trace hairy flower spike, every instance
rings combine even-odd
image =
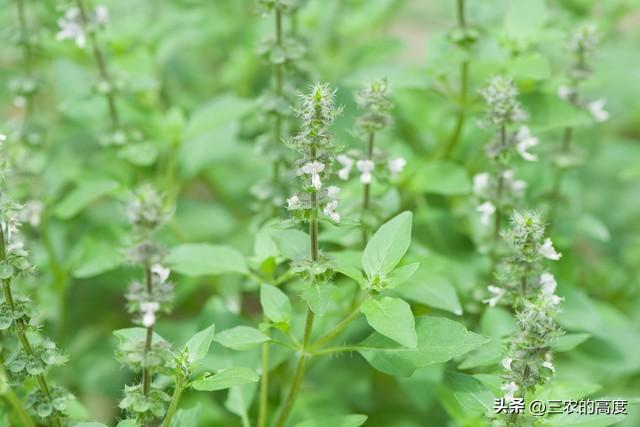
[[[512,78],[500,76],[495,76],[490,81],[488,86],[480,92],[484,99],[487,105],[486,118],[491,125],[500,126],[518,122],[523,120],[526,116],[517,98],[518,91]]]
[[[387,79],[380,79],[368,83],[356,94],[355,98],[358,105],[363,112],[362,116],[358,118],[357,127],[363,134],[377,132],[389,127],[392,123],[392,118],[389,112],[395,106],[390,98],[391,93]]]

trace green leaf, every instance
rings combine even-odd
[[[370,279],[379,276],[383,276],[389,273],[395,268],[407,251],[411,242],[412,212],[403,212],[381,226],[368,242],[362,255],[361,261],[363,269]]]
[[[185,349],[188,351],[189,357],[189,363],[193,364],[203,359],[207,354],[215,334],[215,325],[212,325],[207,328],[197,333],[190,338],[185,345]]]
[[[531,53],[516,57],[510,65],[511,74],[517,78],[531,79],[536,80],[543,80],[549,78],[551,74],[551,68],[548,60],[538,53]]]
[[[470,411],[480,414],[485,413],[493,408],[494,397],[490,390],[482,383],[472,376],[453,372],[447,372],[445,379],[445,384],[447,388],[451,390],[458,403],[464,408]]]
[[[317,315],[322,315],[327,311],[331,298],[331,294],[335,291],[336,287],[334,285],[327,283],[313,283],[305,287],[302,292],[301,296],[308,305],[311,310]]]
[[[265,315],[274,323],[286,323],[290,321],[292,316],[292,305],[287,295],[278,288],[274,286],[266,284],[262,284],[260,290],[260,302]]]
[[[404,283],[412,277],[417,270],[420,264],[416,262],[411,264],[401,266],[392,271],[392,272],[386,280],[385,289],[393,289],[400,285]]]
[[[269,337],[264,334],[260,331],[254,328],[246,326],[237,326],[230,329],[225,330],[218,333],[215,339],[217,342],[226,347],[235,350],[242,351],[252,349],[269,340]]]
[[[117,427],[138,427],[138,425],[135,421],[135,420],[130,419],[126,419],[121,421],[117,424]]]
[[[96,181],[87,181],[83,182],[75,189],[60,201],[55,208],[55,215],[62,219],[69,219],[73,217],[98,199],[115,191],[118,187],[118,183],[111,180],[98,180]]]
[[[623,414],[613,415],[604,414],[592,415],[574,413],[570,414],[562,414],[546,417],[541,420],[541,425],[551,427],[607,427],[619,423],[625,419],[627,415]]]
[[[310,257],[310,238],[308,234],[299,230],[291,229],[289,230],[280,230],[274,231],[271,235],[274,242],[280,254],[285,258],[292,260],[304,259]]]
[[[249,418],[249,412],[248,412],[254,397],[256,389],[256,383],[241,385],[242,386],[231,387],[224,405],[229,411],[237,415],[242,419],[243,425],[250,425]]]
[[[548,11],[545,0],[521,0],[517,2],[510,2],[504,20],[505,31],[512,37],[519,39],[529,39],[542,29],[548,17]]]
[[[361,310],[370,326],[383,335],[407,347],[415,348],[417,345],[417,337],[415,327],[415,321],[410,306],[403,299],[388,297],[377,297],[366,300],[362,305]]]
[[[212,275],[228,274],[232,273],[245,274],[248,270],[244,256],[239,252],[231,247],[202,243],[194,243],[180,245],[172,248],[166,259],[167,264],[175,271],[183,275],[194,277]]]
[[[449,319],[426,316],[416,318],[417,348],[404,347],[379,333],[374,333],[359,344],[355,348],[372,366],[382,372],[396,376],[409,376],[418,368],[438,363],[443,363],[453,358],[467,353],[487,342],[490,338],[479,335],[469,331],[462,325]]]
[[[104,239],[96,239],[89,236],[82,240],[80,258],[75,262],[72,275],[76,278],[90,278],[117,268],[124,262],[124,259],[121,247]]]
[[[414,302],[450,312],[458,315],[462,315],[462,308],[455,288],[448,279],[437,274],[431,273],[423,268],[419,268],[411,280],[403,283],[393,291],[404,299]]]
[[[133,165],[142,167],[151,166],[156,160],[159,154],[157,146],[151,142],[130,144],[119,150],[118,155],[128,161]]]
[[[319,417],[297,423],[294,427],[360,427],[366,422],[368,417],[366,415],[352,414],[354,415],[332,416]]]
[[[440,194],[449,196],[458,195],[466,195],[470,193],[471,189],[471,181],[465,168],[455,163],[447,161],[434,161],[426,163],[420,168],[415,177],[413,183],[413,187],[417,192],[424,193]]]
[[[202,405],[198,404],[193,407],[188,409],[179,409],[173,419],[170,427],[197,427],[201,424],[199,423],[201,411],[201,406]]]
[[[201,391],[213,391],[226,389],[235,386],[256,382],[259,380],[259,376],[251,369],[244,367],[235,367],[219,371],[213,375],[200,379],[196,380],[192,383],[192,387],[196,390]]]
[[[552,350],[559,352],[564,352],[569,351],[578,346],[584,342],[591,337],[591,334],[585,333],[575,333],[573,334],[566,334],[559,337],[551,344]]]
[[[106,425],[98,422],[81,422],[74,424],[74,427],[107,427]]]
[[[138,342],[146,340],[147,329],[139,327],[135,327],[133,328],[128,328],[116,330],[112,333],[122,342]],[[154,342],[167,342],[160,335],[155,332],[153,332],[152,338]]]

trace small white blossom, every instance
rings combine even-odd
[[[41,215],[44,208],[43,203],[37,200],[33,200],[28,202],[24,205],[24,210],[25,218],[29,223],[33,227],[38,227],[41,222]]]
[[[552,361],[552,356],[549,352],[545,354],[545,361],[542,366],[550,370],[555,374],[556,371]]]
[[[490,179],[489,173],[482,173],[476,174],[473,178],[473,190],[474,194],[479,195],[483,193],[488,187]]]
[[[7,138],[6,135],[0,133],[0,144],[6,141]]]
[[[570,87],[566,86],[562,86],[558,87],[557,93],[558,97],[566,101],[568,101],[570,97],[574,92]]]
[[[602,98],[588,104],[588,109],[591,114],[596,121],[597,122],[603,122],[609,120],[609,113],[603,108],[606,104],[606,99]]]
[[[370,160],[358,160],[356,164],[356,168],[361,172],[360,181],[364,184],[370,184],[372,180],[372,172],[375,166],[374,162]]]
[[[490,202],[488,201],[476,207],[476,211],[480,214],[480,223],[486,226],[490,224],[491,217],[495,214],[496,210],[495,206]]]
[[[299,197],[296,195],[290,196],[292,197],[287,198],[287,209],[289,210],[293,210],[300,209],[301,205]]]
[[[531,148],[539,144],[539,139],[531,135],[529,128],[526,126],[521,126],[517,133],[516,140],[517,138],[516,150],[523,159],[527,161],[535,161],[538,159],[537,156],[527,151]]]
[[[504,397],[505,401],[509,402],[513,400],[515,392],[518,390],[518,386],[513,382],[509,382],[511,383],[504,384],[501,388],[505,393]]]
[[[86,35],[81,20],[80,10],[76,7],[71,7],[65,12],[64,16],[59,19],[58,23],[60,30],[56,35],[56,40],[61,41],[68,39],[74,40],[76,44],[79,48],[84,48],[86,45]]]
[[[401,173],[406,165],[406,161],[404,158],[400,157],[401,158],[391,159],[388,162],[388,168],[390,172],[392,178],[394,178],[400,173]]]
[[[151,273],[157,276],[161,283],[165,283],[169,276],[170,276],[171,270],[159,264],[155,264],[151,266]]]
[[[506,292],[506,289],[491,285],[487,287],[488,291],[494,296],[490,298],[483,301],[483,302],[488,304],[491,307],[495,307],[499,301],[504,295]]]
[[[318,161],[314,161],[306,164],[300,169],[302,173],[306,174],[311,176],[311,183],[312,187],[319,191],[322,187],[322,185],[319,174],[324,171],[325,167],[324,163]]]
[[[509,357],[505,357],[502,361],[502,366],[503,366],[505,370],[509,371],[512,369],[511,367],[513,360],[513,359]]]
[[[542,288],[542,292],[547,295],[554,294],[557,286],[557,283],[555,278],[551,273],[545,272],[540,276],[540,284]]]
[[[334,200],[337,199],[339,194],[341,190],[339,187],[335,186],[330,186],[328,187],[327,188],[327,197]]]
[[[95,9],[93,17],[94,22],[99,25],[105,25],[107,24],[109,19],[109,15],[107,7],[103,5],[98,5]]]
[[[558,253],[553,246],[553,244],[550,238],[547,238],[544,242],[544,244],[540,247],[539,252],[542,256],[548,259],[553,260],[559,260],[561,257],[561,253]]]
[[[341,154],[336,157],[336,159],[343,167],[338,171],[338,175],[341,180],[348,180],[350,173],[354,163],[354,160],[343,154]]]
[[[143,315],[142,322],[145,327],[148,328],[152,327],[156,323],[156,318],[155,314],[159,309],[159,304],[156,302],[142,302],[140,305],[140,309]]]
[[[333,200],[326,204],[326,205],[323,211],[323,213],[329,217],[332,221],[337,223],[340,222],[341,217],[340,216],[335,210],[336,210],[338,206],[338,202],[335,200]]]

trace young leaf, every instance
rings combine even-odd
[[[288,230],[278,230],[273,232],[271,236],[280,254],[285,258],[293,260],[309,258],[310,252],[309,235],[303,231],[292,229]]]
[[[362,255],[361,261],[363,269],[370,278],[390,273],[397,265],[405,254],[409,247],[411,238],[412,218],[412,212],[403,212],[381,226],[375,234],[370,239]]]
[[[404,283],[411,278],[419,267],[419,263],[411,263],[413,264],[404,265],[395,269],[392,272],[386,280],[386,284],[385,289],[393,289],[400,285]]]
[[[320,417],[296,423],[294,427],[328,427],[326,426],[335,427],[359,427],[365,424],[368,417],[366,415],[355,414],[351,415],[340,415]]]
[[[126,419],[121,421],[117,424],[117,427],[138,427],[138,425],[135,421],[135,420],[130,419]]]
[[[179,409],[174,418],[172,424],[171,422],[171,427],[198,427],[199,425],[201,410],[201,405],[197,403],[194,407],[187,409]]]
[[[260,302],[265,315],[274,323],[285,323],[289,322],[292,316],[292,305],[287,295],[278,288],[274,286],[266,284],[262,284],[260,290]]]
[[[167,264],[178,273],[193,277],[234,273],[245,274],[248,270],[245,259],[241,253],[231,247],[202,243],[180,245],[172,248],[166,259]]]
[[[329,305],[331,298],[331,293],[337,288],[333,285],[328,283],[317,284],[319,283],[313,283],[305,287],[302,292],[301,296],[307,303],[310,309],[317,315],[323,315],[326,311]]]
[[[463,312],[455,287],[445,277],[431,273],[420,267],[411,280],[401,284],[393,291],[403,298],[410,301],[450,312],[460,316]]]
[[[366,300],[363,304],[361,310],[370,326],[380,333],[407,347],[414,348],[417,346],[417,337],[415,327],[415,321],[410,306],[402,299],[390,297],[377,297]]]
[[[259,380],[259,376],[251,369],[244,367],[236,367],[222,370],[213,375],[200,379],[196,380],[192,383],[192,387],[196,390],[201,391],[213,391],[226,389],[235,386],[256,382]]]
[[[385,373],[396,376],[409,376],[418,368],[438,363],[442,363],[471,351],[489,341],[491,339],[469,331],[462,325],[454,321],[444,318],[425,316],[416,319],[417,347],[413,348],[405,347],[379,333],[374,333],[356,346],[357,351],[375,368]]]
[[[146,338],[147,329],[140,327],[136,327],[132,328],[128,328],[116,330],[112,333],[122,342],[133,342],[144,341]],[[153,342],[166,342],[160,335],[153,331]]]
[[[211,325],[211,326],[197,333],[191,337],[185,345],[185,349],[189,352],[189,362],[192,364],[202,360],[208,352],[215,333],[215,325]]]
[[[267,336],[258,330],[254,328],[246,326],[238,326],[219,332],[215,338],[216,341],[225,347],[240,351],[248,350],[257,346],[269,340]]]

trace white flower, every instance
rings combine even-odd
[[[482,173],[476,174],[473,178],[473,190],[474,194],[478,195],[483,193],[488,187],[490,179],[490,174],[485,172],[486,173]]]
[[[588,109],[591,114],[596,121],[597,122],[603,122],[609,120],[609,114],[604,108],[606,101],[604,98],[588,103]]]
[[[566,86],[562,86],[558,87],[557,93],[558,97],[566,101],[568,101],[570,97],[573,93],[573,91],[570,87]]]
[[[551,273],[545,272],[540,276],[540,280],[539,282],[542,288],[543,294],[548,295],[554,294],[557,286],[557,283],[555,278]]]
[[[96,24],[101,25],[106,25],[108,22],[109,16],[108,9],[103,5],[98,5],[95,9],[93,19]]]
[[[328,187],[327,188],[327,197],[334,200],[337,199],[339,194],[341,190],[339,187],[335,186],[330,186]]]
[[[539,252],[542,256],[548,259],[553,260],[559,260],[561,257],[561,253],[556,252],[556,251],[553,246],[553,244],[550,238],[547,238],[542,246],[540,247]]]
[[[360,181],[365,184],[370,184],[372,180],[372,173],[371,173],[374,169],[375,165],[373,161],[369,160],[358,160],[356,164],[356,168],[361,172]]]
[[[43,203],[37,200],[33,200],[28,202],[24,206],[24,212],[26,219],[32,227],[38,227],[41,222],[41,214],[44,208]]]
[[[319,174],[324,171],[325,165],[321,162],[317,161],[313,161],[306,164],[299,170],[305,174],[311,175],[311,184],[316,190],[320,190],[322,187],[322,185]]]
[[[155,264],[151,266],[151,273],[157,276],[161,283],[165,283],[168,278],[171,272],[171,270],[159,264]]]
[[[502,360],[502,366],[503,366],[505,370],[509,371],[512,369],[511,367],[513,360],[512,358],[506,357]]]
[[[142,322],[145,327],[148,328],[152,327],[156,323],[156,318],[155,314],[159,308],[159,304],[156,302],[142,302],[140,305],[140,309],[143,314]]]
[[[526,189],[527,185],[527,183],[525,181],[521,180],[515,180],[511,182],[511,187],[514,191],[519,193],[524,191]]]
[[[6,141],[7,138],[6,135],[0,133],[0,144]]]
[[[301,206],[300,200],[298,196],[296,195],[290,196],[292,197],[287,198],[287,209],[290,210],[295,210],[300,208]]]
[[[488,201],[476,207],[476,211],[480,213],[480,223],[483,225],[489,225],[492,215],[494,215],[496,211],[495,205]]]
[[[400,157],[401,158],[391,159],[388,162],[388,168],[390,172],[392,178],[394,178],[400,173],[401,173],[406,165],[406,161],[404,158]]]
[[[487,287],[487,288],[490,293],[494,296],[490,298],[483,301],[483,302],[488,304],[491,307],[495,307],[499,300],[503,297],[506,292],[505,288],[501,288],[496,286],[491,286],[491,285]]]
[[[76,7],[71,7],[65,12],[64,16],[59,19],[58,23],[60,30],[56,35],[56,39],[60,41],[67,39],[71,39],[75,41],[76,45],[80,48],[84,48],[86,45],[86,34],[81,22],[80,10]]]
[[[341,154],[336,157],[336,159],[343,167],[338,171],[338,175],[340,179],[344,180],[348,180],[350,173],[354,163],[354,160],[343,154]]]
[[[515,392],[518,390],[518,386],[513,382],[509,382],[511,383],[503,384],[501,388],[505,393],[504,397],[507,402],[509,402],[513,400]]]
[[[336,210],[338,206],[338,202],[335,200],[333,200],[326,204],[326,205],[323,211],[323,213],[329,217],[332,221],[337,223],[340,222],[341,217],[340,216],[335,210]]]
[[[528,152],[529,149],[539,144],[539,139],[531,135],[529,128],[526,126],[521,126],[516,136],[517,143],[516,146],[516,150],[523,159],[527,161],[535,161],[538,159],[536,155]]]
[[[556,370],[555,371],[555,367],[552,362],[552,357],[550,353],[546,353],[545,356],[545,361],[542,366],[550,370],[555,374]]]

